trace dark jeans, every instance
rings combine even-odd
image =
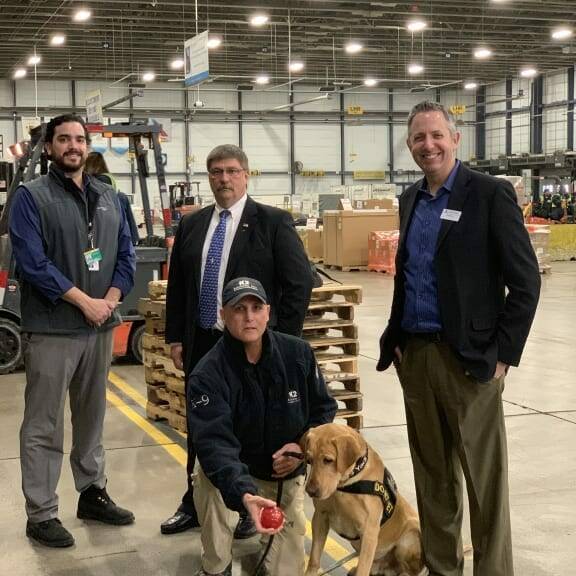
[[[206,330],[197,326],[195,332],[194,345],[191,352],[191,356],[190,367],[186,374],[185,389],[188,400],[188,385],[189,375],[197,364],[207,352],[209,352],[222,336],[222,332],[214,330]],[[196,458],[196,453],[189,433],[187,436],[187,450],[188,454],[187,461],[187,480],[188,486],[178,510],[190,514],[195,514],[193,495],[193,475]]]

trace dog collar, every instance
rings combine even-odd
[[[365,454],[357,460],[353,469],[349,476],[346,480],[346,482],[360,473],[365,467],[367,463],[368,459],[368,447],[367,445]]]

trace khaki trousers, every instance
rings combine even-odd
[[[232,561],[232,550],[234,526],[237,513],[230,511],[225,505],[221,495],[198,466],[194,486],[194,501],[201,526],[201,541],[203,546],[202,565],[203,569],[210,574],[217,574],[224,571]],[[300,576],[304,574],[305,560],[304,539],[306,528],[306,518],[304,512],[304,475],[284,482],[281,505],[286,518],[283,530],[275,536],[271,547],[264,564],[265,568],[270,576]],[[254,478],[258,488],[258,495],[276,501],[278,482],[268,482]],[[268,536],[262,536],[261,541],[262,554],[268,542]]]
[[[502,402],[503,378],[480,383],[465,375],[463,368],[447,344],[429,342],[417,337],[410,337],[398,371],[404,394],[409,441],[413,465],[426,564],[432,576],[462,576],[464,566],[461,533],[463,506],[463,475],[466,481],[469,503],[472,541],[474,552],[474,576],[513,576],[513,568],[507,470],[507,445]]]

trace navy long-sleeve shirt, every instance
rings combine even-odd
[[[406,253],[404,266],[405,282],[405,300],[402,327],[404,331],[412,333],[433,332],[438,332],[442,330],[442,324],[438,302],[437,280],[434,264],[434,259],[437,241],[441,225],[441,214],[448,204],[449,197],[461,162],[457,161],[446,181],[434,196],[429,193],[426,179],[418,192],[416,204],[406,240]]]
[[[46,297],[52,302],[56,302],[60,297],[75,285],[63,274],[46,255],[38,211],[32,195],[25,187],[18,187],[10,212],[10,232],[13,249],[20,273]],[[131,290],[133,283],[133,250],[130,232],[123,210],[118,206],[121,220],[121,224],[119,228],[117,260],[111,286],[119,289],[123,297]]]

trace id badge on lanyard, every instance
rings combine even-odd
[[[86,250],[84,253],[84,258],[89,271],[94,272],[99,271],[100,264],[99,264],[102,259],[102,255],[100,249],[94,246],[94,239],[93,224],[91,220],[89,223],[89,228],[88,237],[90,245],[90,249]]]

